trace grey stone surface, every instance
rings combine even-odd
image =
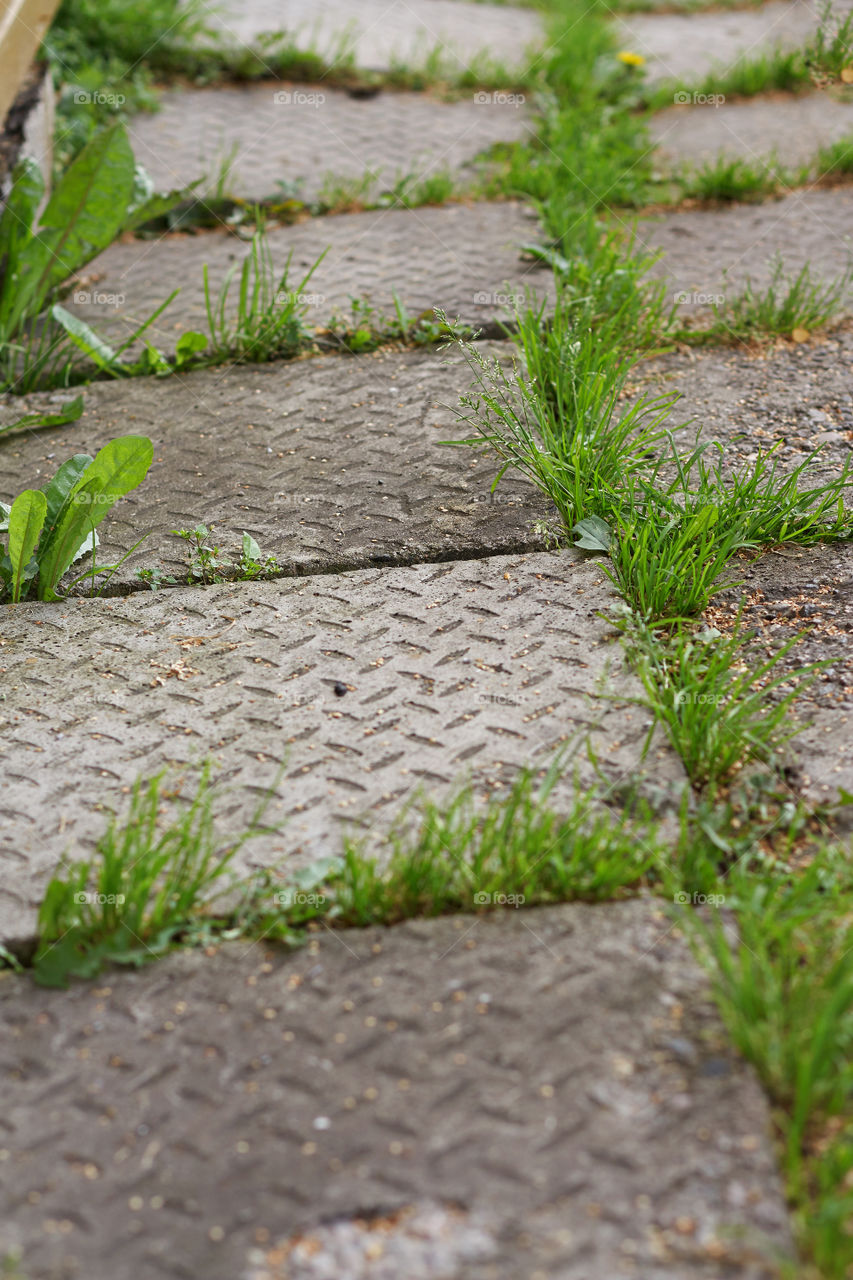
[[[800,774],[790,781],[813,803],[837,802],[840,787],[853,794],[853,559],[853,547],[849,542],[770,551],[755,562],[739,564],[737,573],[744,586],[721,597],[718,625],[730,625],[738,603],[744,596],[743,625],[756,632],[756,645],[762,657],[772,655],[782,644],[797,636],[801,637],[779,669],[790,670],[819,662],[828,664],[797,702],[797,717],[806,728],[794,745],[801,764]]]
[[[304,198],[316,198],[327,178],[362,178],[369,172],[376,174],[386,189],[407,174],[418,180],[443,171],[463,169],[479,152],[499,141],[511,141],[525,136],[530,127],[527,108],[490,93],[486,102],[472,92],[464,101],[446,103],[420,94],[385,92],[371,98],[355,98],[324,85],[270,82],[254,85],[164,92],[159,113],[136,115],[129,125],[129,134],[138,161],[146,168],[159,190],[169,190],[205,177],[201,191],[212,189],[224,162],[231,161],[226,184],[229,195],[258,199],[277,194],[280,182],[297,183]]]
[[[389,563],[449,559],[543,547],[532,526],[536,519],[555,515],[552,505],[522,478],[506,478],[493,502],[490,488],[499,463],[493,457],[440,443],[470,434],[452,410],[472,379],[465,361],[431,350],[356,357],[332,356],[300,361],[210,370],[178,377],[95,384],[87,390],[85,416],[69,427],[26,434],[6,443],[0,495],[8,501],[23,488],[44,482],[64,457],[77,452],[92,453],[116,435],[133,431],[152,437],[156,459],[144,483],[112,511],[102,526],[102,562],[127,551],[146,532],[148,538],[114,580],[133,585],[136,565],[159,565],[174,573],[184,565],[183,543],[172,535],[173,529],[207,523],[226,550],[236,550],[243,529],[255,536],[265,554],[275,554],[286,572],[313,572]],[[27,406],[53,405],[49,396],[28,396]],[[511,358],[505,346],[494,345],[505,361]],[[5,406],[17,416],[21,405]]]
[[[368,298],[385,316],[394,316],[394,291],[413,316],[437,307],[476,324],[507,318],[513,298],[522,299],[527,290],[545,294],[553,289],[550,272],[520,257],[520,246],[539,237],[536,215],[518,203],[482,204],[376,211],[314,219],[296,226],[273,228],[267,235],[274,265],[282,272],[292,252],[289,285],[294,291],[323,252],[327,254],[302,290],[309,325],[325,325],[335,311],[349,315],[351,297]],[[123,339],[179,286],[182,291],[148,332],[156,344],[171,351],[179,333],[191,327],[207,332],[202,271],[207,263],[214,298],[230,267],[241,265],[249,247],[235,236],[214,232],[194,236],[170,235],[159,240],[116,243],[91,263],[66,301],[67,307],[100,331]]]
[[[211,6],[211,24],[219,29],[225,43],[253,45],[263,33],[287,30],[302,48],[313,47],[337,60],[353,52],[357,66],[373,69],[387,69],[396,58],[415,64],[440,44],[450,61],[462,69],[483,53],[512,67],[520,63],[526,50],[543,44],[542,18],[531,9],[463,3],[458,0],[359,0],[355,6],[348,0],[231,0],[226,5]]]
[[[295,956],[255,945],[176,956],[147,971],[110,974],[66,993],[38,991],[24,977],[0,980],[0,1053],[5,1083],[2,1177],[9,1208],[1,1243],[19,1249],[31,1280],[147,1280],[204,1275],[212,1280],[308,1280],[319,1275],[358,1280],[361,1268],[324,1270],[300,1264],[287,1243],[302,1238],[302,1256],[320,1263],[331,1236],[373,1231],[371,1276],[457,1280],[610,1280],[629,1274],[648,1280],[770,1280],[790,1246],[785,1210],[768,1138],[769,1113],[753,1075],[730,1050],[700,974],[660,903],[639,900],[412,922],[394,928],[321,935]],[[409,1205],[429,1215],[429,1204],[444,1206],[457,1242],[467,1228],[467,1254],[447,1270],[384,1270],[382,1253],[399,1258],[400,1218]]]
[[[652,272],[672,282],[672,298],[680,301],[685,315],[697,310],[708,310],[712,300],[741,292],[748,278],[757,287],[764,287],[771,279],[774,257],[781,256],[789,273],[794,275],[808,262],[814,279],[834,280],[844,271],[853,253],[853,189],[844,187],[830,190],[797,191],[777,201],[712,210],[676,212],[638,223],[638,243],[648,249],[662,249],[664,256]]]
[[[800,484],[817,486],[838,476],[853,450],[853,326],[848,322],[831,334],[800,345],[785,343],[760,355],[726,349],[681,352],[650,361],[635,388],[648,394],[680,392],[671,420],[677,444],[685,449],[697,439],[724,445],[724,469],[746,468],[756,459],[758,450],[776,447],[780,469],[790,470],[812,457],[813,462]],[[790,546],[768,552],[755,564],[751,554],[734,563],[732,577],[744,585],[721,596],[708,619],[725,631],[733,627],[739,602],[746,597],[744,627],[758,632],[758,655],[761,660],[801,631],[806,633],[779,669],[790,670],[821,660],[831,664],[796,704],[799,721],[812,724],[792,745],[792,782],[813,802],[837,801],[840,787],[853,792],[853,741],[849,722],[853,707],[853,670],[851,588],[853,565],[849,543],[803,548]]]
[[[776,95],[716,106],[704,104],[674,106],[655,115],[650,124],[651,135],[659,147],[662,159],[673,168],[683,164],[699,166],[721,155],[742,158],[752,163],[763,159],[773,171],[778,164],[787,167],[810,163],[819,149],[844,137],[853,136],[853,99],[816,93],[793,97]]]
[[[676,352],[650,361],[636,385],[647,392],[678,392],[680,397],[670,417],[677,439],[683,446],[696,437],[722,442],[732,459],[743,465],[755,460],[758,449],[776,448],[781,468],[790,469],[811,457],[815,476],[839,471],[850,458],[853,441],[853,325],[847,320],[828,334],[821,334],[802,344],[783,341],[760,352],[722,348]]]
[[[521,246],[540,237],[535,216],[518,204],[478,204],[371,212],[318,219],[269,233],[274,262],[282,268],[292,250],[291,280],[295,287],[325,248],[329,250],[303,291],[311,324],[325,324],[333,311],[348,312],[350,296],[366,296],[386,314],[392,314],[394,289],[412,314],[438,307],[478,324],[506,317],[513,301],[529,290],[542,297],[551,290],[550,273],[519,255]],[[668,278],[685,314],[709,309],[711,301],[742,290],[748,278],[761,288],[770,280],[774,258],[779,254],[792,274],[809,262],[815,278],[834,279],[845,267],[853,250],[853,189],[799,190],[777,201],[710,210],[677,211],[637,221],[637,247],[664,254],[653,273]],[[123,338],[180,284],[182,292],[151,330],[157,343],[169,350],[180,332],[191,327],[206,329],[201,268],[208,263],[212,288],[216,289],[231,266],[241,263],[248,248],[235,238],[216,232],[191,237],[168,236],[159,241],[116,244],[94,261],[69,296],[68,307],[109,336]]]
[[[603,686],[619,697],[639,692],[639,682],[621,673],[622,652],[600,615],[615,599],[597,561],[567,552],[360,572],[260,584],[176,589],[108,601],[74,599],[58,605],[31,604],[5,608],[0,617],[0,758],[4,781],[0,813],[0,938],[28,936],[45,882],[62,854],[87,854],[103,828],[106,808],[124,803],[126,790],[138,776],[213,757],[225,785],[217,805],[226,831],[238,830],[285,765],[267,820],[286,823],[280,833],[245,846],[242,866],[314,859],[339,850],[342,826],[386,828],[415,787],[439,797],[470,773],[480,794],[511,778],[520,766],[543,767],[566,738],[591,736],[604,776],[616,784],[638,767],[648,723],[643,710],[598,697]],[[682,783],[681,765],[655,741],[645,767],[659,793]],[[584,786],[595,774],[583,752],[577,763]],[[348,686],[344,696],[334,694],[336,681]]]
[[[653,82],[672,79],[694,83],[713,70],[725,70],[741,56],[754,57],[778,48],[790,49],[802,46],[817,29],[821,6],[813,0],[772,0],[768,4],[746,9],[684,14],[639,14],[620,17],[615,23],[622,46],[647,58],[646,78]],[[834,8],[836,15],[843,15],[849,8],[848,0],[842,0]]]

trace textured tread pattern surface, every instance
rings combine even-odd
[[[521,62],[525,49],[543,44],[542,18],[528,8],[467,3],[460,0],[361,0],[354,6],[351,0],[231,0],[231,4],[210,15],[212,24],[220,27],[224,41],[252,45],[262,33],[286,30],[301,48],[314,48],[337,61],[352,52],[356,65],[371,69],[387,69],[400,59],[415,64],[439,44],[461,70],[482,52],[513,67]]]
[[[766,1280],[778,1274],[769,1257],[790,1254],[786,1215],[769,1142],[767,1107],[753,1076],[727,1045],[701,976],[660,903],[642,900],[440,919],[318,937],[295,956],[237,943],[211,958],[199,953],[175,956],[144,972],[113,974],[63,993],[37,990],[23,977],[0,981],[0,1061],[4,1077],[3,1180],[8,1210],[0,1242],[20,1249],[31,1280],[154,1280],[203,1275],[213,1280],[293,1276],[276,1266],[278,1240],[337,1219],[365,1218],[430,1198],[486,1215],[494,1232],[492,1257],[454,1269],[448,1280],[614,1280],[629,1259],[643,1280]]]
[[[309,281],[299,290],[309,326],[325,325],[336,311],[348,317],[351,297],[368,299],[384,316],[394,316],[394,292],[413,316],[441,307],[452,320],[458,317],[476,324],[507,319],[514,301],[523,303],[526,292],[553,293],[550,272],[521,256],[521,245],[540,238],[536,216],[518,204],[481,204],[378,211],[315,219],[295,226],[271,229],[268,240],[276,271],[283,271],[292,253],[287,286],[294,291],[324,253]],[[173,350],[177,335],[189,328],[207,332],[202,269],[207,264],[214,301],[230,268],[241,266],[249,247],[234,236],[216,232],[194,236],[168,236],[160,240],[115,244],[91,263],[67,302],[68,308],[99,330],[123,340],[179,286],[182,292],[145,335],[165,350]]]
[[[683,304],[685,310],[709,310],[711,302],[740,294],[749,279],[755,288],[764,289],[771,279],[775,258],[782,257],[787,275],[794,276],[808,263],[814,279],[835,280],[844,269],[853,246],[853,189],[845,187],[832,190],[796,191],[779,200],[756,205],[736,205],[728,209],[675,212],[638,224],[638,242],[646,248],[662,250],[664,255],[652,272],[671,281],[673,299]],[[853,288],[847,292],[847,308],[853,300]]]
[[[818,150],[853,133],[853,101],[837,100],[822,92],[788,98],[781,97],[726,103],[716,106],[705,104],[675,106],[655,114],[650,123],[650,133],[667,159],[698,165],[712,161],[720,154],[743,158],[751,163],[765,159],[769,172],[777,172],[780,162],[786,166],[808,163],[814,159]],[[766,207],[773,212],[773,204]]]
[[[599,614],[615,602],[597,561],[565,552],[250,584],[169,590],[106,601],[70,600],[59,606],[31,604],[4,611],[0,625],[0,660],[5,698],[0,704],[0,758],[4,779],[0,816],[0,937],[20,936],[32,929],[32,909],[60,855],[88,853],[103,828],[106,808],[120,805],[136,777],[213,757],[226,784],[218,806],[226,831],[241,829],[261,796],[280,777],[267,819],[287,825],[243,850],[252,862],[275,866],[286,857],[310,860],[340,849],[341,828],[388,824],[416,787],[441,796],[470,772],[482,792],[511,778],[519,767],[546,765],[562,742],[591,736],[603,775],[616,784],[639,766],[649,723],[642,709],[595,696],[605,688],[620,696],[639,693],[638,681],[621,674],[622,650]],[[674,757],[655,742],[646,761],[658,795],[684,776]],[[583,750],[577,762],[585,785],[595,774]]]
[[[490,493],[499,462],[476,451],[442,444],[470,433],[454,418],[453,407],[472,380],[466,363],[431,350],[354,357],[334,356],[286,363],[210,370],[179,377],[96,384],[87,391],[85,416],[57,433],[31,433],[5,446],[0,498],[44,481],[55,469],[54,457],[65,452],[93,453],[114,436],[130,430],[151,436],[156,459],[143,485],[112,511],[102,526],[101,563],[129,550],[145,532],[147,539],[113,581],[133,586],[136,566],[162,565],[175,574],[185,568],[185,547],[172,531],[205,522],[228,553],[236,551],[244,529],[289,572],[321,571],[375,564],[458,558],[544,545],[532,528],[536,518],[556,516],[550,504],[524,479],[512,478]],[[29,403],[53,407],[49,396],[28,397]],[[495,346],[502,359],[510,359],[506,348]]]
[[[149,172],[158,189],[169,190],[203,178],[202,191],[211,188],[223,164],[229,162],[226,190],[235,197],[260,198],[276,195],[280,183],[297,184],[301,197],[315,199],[327,178],[359,178],[374,172],[387,190],[404,175],[412,175],[415,183],[438,172],[463,169],[477,154],[495,143],[523,138],[529,129],[526,111],[509,95],[486,95],[486,102],[473,95],[452,104],[414,93],[383,92],[369,99],[355,98],[324,85],[268,83],[255,85],[166,92],[158,113],[135,115],[128,129],[138,162]]]
[[[691,84],[702,81],[711,71],[723,72],[742,56],[749,58],[771,53],[778,48],[793,49],[801,47],[817,30],[821,7],[810,0],[772,0],[757,8],[737,11],[678,14],[638,14],[620,17],[616,23],[621,47],[643,55],[647,59],[646,74],[649,81],[678,80]],[[834,8],[836,18],[850,9],[849,0],[841,0]]]

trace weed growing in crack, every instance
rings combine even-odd
[[[412,316],[396,291],[392,290],[394,315],[386,315],[366,299],[350,297],[350,315],[333,314],[326,330],[318,332],[316,341],[320,349],[345,350],[355,354],[360,354],[390,343],[403,343],[421,346],[445,342],[457,334],[474,335],[467,325],[449,324],[442,313],[429,310]]]
[[[821,7],[818,27],[813,37],[798,51],[779,48],[772,51],[743,55],[724,70],[712,72],[695,84],[669,81],[644,94],[644,104],[654,111],[696,97],[701,101],[716,95],[726,99],[750,97],[775,91],[794,93],[803,91],[813,85],[824,87],[840,78],[843,71],[853,65],[853,15],[834,17],[831,0]]]
[[[825,326],[839,314],[845,302],[849,300],[853,276],[853,259],[831,282],[815,279],[807,262],[793,278],[786,274],[783,260],[778,254],[773,263],[770,282],[763,290],[756,288],[749,279],[743,291],[725,302],[713,306],[714,321],[707,331],[711,337],[718,336],[748,342],[779,336],[807,335]]]
[[[727,885],[727,902],[734,914],[730,922],[684,914],[684,925],[708,971],[723,1020],[740,1052],[754,1065],[775,1106],[774,1118],[780,1134],[781,1159],[800,1237],[807,1240],[815,1274],[830,1280],[842,1280],[853,1264],[853,1245],[848,1226],[853,1207],[853,1130],[850,1117],[853,1094],[853,935],[850,922],[853,905],[849,853],[825,850],[794,875],[732,876]]]
[[[815,166],[819,180],[831,178],[835,176],[847,176],[853,174],[853,135],[848,135],[820,148],[817,155]]]
[[[276,270],[262,218],[259,218],[250,249],[240,269],[236,299],[236,313],[231,312],[231,292],[237,267],[232,267],[221,286],[215,304],[212,298],[206,263],[203,272],[205,303],[210,337],[209,362],[233,359],[261,362],[294,355],[307,344],[304,317],[307,307],[303,300],[305,287],[325,254],[320,255],[296,286],[289,282],[292,252],[281,272]]]
[[[585,310],[559,305],[549,323],[544,323],[543,313],[529,308],[518,316],[516,343],[523,355],[527,371],[517,363],[507,370],[498,358],[484,356],[472,343],[458,339],[474,378],[472,390],[460,397],[459,420],[476,434],[447,443],[492,449],[502,461],[494,486],[510,466],[518,470],[554,501],[567,530],[586,517],[609,513],[626,478],[648,469],[668,440],[664,424],[676,398],[671,395],[641,398],[623,412],[620,400],[633,362],[614,360],[589,323]]]
[[[222,840],[213,817],[209,769],[203,769],[195,793],[178,812],[181,801],[173,794],[168,823],[160,816],[166,796],[163,774],[134,786],[126,820],[111,819],[97,846],[93,863],[82,861],[61,867],[48,886],[39,914],[39,944],[32,964],[36,981],[49,986],[66,986],[70,977],[91,978],[107,963],[139,965],[165,952],[189,931],[215,891],[224,889],[231,862],[242,845],[270,830],[261,823],[268,801],[265,797],[246,826],[234,839]]]
[[[306,925],[321,918],[335,927],[353,927],[456,912],[576,900],[595,901],[631,893],[656,876],[662,853],[654,820],[646,811],[630,817],[609,809],[594,792],[577,792],[564,814],[551,807],[551,796],[565,762],[560,760],[538,782],[531,770],[522,772],[504,795],[478,803],[470,786],[463,786],[443,805],[423,798],[413,802],[399,816],[386,841],[387,854],[377,861],[361,845],[346,839],[341,857],[329,857],[286,878],[268,869],[241,880],[231,873],[234,856],[247,842],[269,833],[262,819],[275,788],[263,798],[248,824],[233,838],[220,836],[214,817],[209,767],[203,768],[193,795],[167,790],[163,774],[135,785],[124,819],[112,817],[91,861],[62,864],[48,886],[39,915],[39,942],[32,961],[33,977],[44,985],[65,986],[71,978],[91,978],[107,964],[141,965],[178,945],[192,945],[238,935],[299,943]],[[230,897],[227,909],[218,904],[224,892]]]
[[[782,169],[774,157],[756,161],[721,155],[714,160],[688,170],[679,179],[680,192],[683,198],[709,202],[738,202],[759,201],[797,185],[808,178],[808,171],[798,174]]]
[[[210,531],[207,526],[200,524],[191,529],[172,530],[173,535],[182,539],[187,545],[188,564],[186,582],[190,584],[210,585],[230,581],[250,581],[273,576],[280,571],[280,565],[273,555],[263,555],[256,540],[247,533],[243,532],[240,558],[236,563],[217,545],[210,543]],[[176,581],[171,578],[165,578],[155,570],[139,570],[136,575],[154,590],[165,583]]]
[[[727,639],[712,629],[679,626],[667,636],[632,619],[624,629],[633,663],[646,692],[638,703],[654,714],[654,725],[660,724],[683,763],[693,786],[701,790],[727,780],[750,764],[777,765],[786,744],[803,728],[791,720],[788,712],[817,668],[816,664],[793,672],[780,671],[780,665],[798,640],[796,636],[771,657],[759,663],[747,651],[739,624]]]

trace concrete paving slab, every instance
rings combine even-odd
[[[650,121],[650,133],[658,146],[662,161],[670,167],[700,166],[722,155],[754,162],[764,159],[773,169],[778,165],[789,167],[807,164],[814,160],[819,149],[843,138],[853,137],[853,98],[833,97],[825,92],[801,96],[774,95],[738,102],[728,102],[716,107],[709,104],[679,105],[658,113]]]
[[[203,1275],[213,1280],[315,1280],[320,1277],[474,1280],[607,1280],[631,1274],[653,1280],[769,1280],[792,1245],[769,1138],[769,1111],[752,1072],[732,1053],[694,960],[657,902],[636,900],[414,922],[395,927],[319,936],[294,955],[256,945],[174,956],[143,972],[114,973],[66,992],[43,991],[8,973],[0,983],[0,1058],[6,1083],[2,1173],[10,1214],[2,1229],[2,1244],[20,1249],[27,1276],[145,1280]]]
[[[556,556],[545,553],[254,584],[174,589],[108,601],[73,599],[58,605],[28,604],[2,610],[0,646],[4,699],[0,704],[0,751],[4,780],[0,820],[0,938],[29,936],[44,884],[63,853],[85,854],[103,829],[105,808],[124,803],[126,790],[138,776],[213,757],[227,786],[218,803],[225,830],[237,830],[286,764],[268,819],[287,822],[281,833],[245,847],[253,865],[306,862],[339,850],[342,826],[386,828],[416,787],[440,797],[470,773],[480,794],[511,778],[520,766],[544,766],[567,737],[591,735],[605,777],[616,783],[638,768],[648,723],[642,710],[597,697],[603,686],[619,697],[639,692],[638,681],[621,673],[622,650],[599,613],[615,601],[598,562],[571,551]],[[661,804],[674,797],[684,775],[672,754],[653,741],[646,767]],[[583,786],[590,786],[594,768],[587,758],[577,760]]]
[[[695,84],[711,72],[728,68],[741,56],[752,57],[778,49],[800,48],[818,28],[821,6],[811,0],[772,0],[756,8],[685,14],[639,14],[620,17],[615,23],[621,46],[646,57],[646,78],[653,83],[672,79]],[[849,10],[848,0],[843,0],[834,7],[836,18]]]
[[[394,316],[394,291],[414,317],[437,307],[478,325],[508,318],[514,298],[523,301],[527,289],[542,295],[554,291],[550,272],[521,258],[520,246],[540,237],[535,214],[519,203],[482,203],[402,210],[387,209],[334,217],[317,218],[301,224],[269,230],[268,241],[275,270],[282,271],[292,253],[289,282],[294,291],[323,252],[327,253],[302,291],[308,325],[326,325],[335,311],[349,316],[351,297],[366,298],[385,316]],[[173,350],[178,334],[192,328],[207,332],[202,273],[206,263],[214,298],[230,268],[241,265],[249,250],[246,243],[233,235],[213,232],[193,236],[173,234],[156,241],[133,240],[115,244],[91,263],[66,301],[67,307],[100,331],[123,340],[179,286],[182,292],[146,335],[165,350]]]
[[[498,142],[524,138],[531,127],[529,112],[517,95],[471,94],[464,100],[449,104],[420,94],[384,92],[370,98],[357,98],[328,86],[271,81],[262,84],[164,92],[159,113],[134,116],[128,132],[138,161],[149,172],[158,190],[170,190],[204,178],[202,190],[212,189],[224,163],[231,159],[226,190],[236,197],[261,198],[277,195],[281,183],[298,183],[303,198],[315,199],[327,178],[360,178],[375,172],[388,188],[409,173],[418,180],[446,170],[462,171],[479,152]]]
[[[541,16],[528,8],[463,3],[458,0],[360,0],[356,8],[347,0],[233,0],[211,8],[210,21],[224,43],[254,45],[263,33],[287,31],[301,48],[312,47],[339,60],[351,51],[359,67],[384,70],[400,59],[415,64],[439,44],[461,69],[483,53],[512,67],[519,66],[528,47],[539,48],[545,40]]]
[[[452,412],[472,379],[466,362],[431,349],[352,357],[332,356],[287,363],[210,370],[179,377],[96,384],[87,389],[85,416],[69,427],[23,435],[3,446],[4,467],[0,493],[7,501],[24,488],[44,482],[64,457],[80,452],[92,454],[112,437],[132,430],[154,440],[155,461],[143,485],[115,508],[102,526],[102,558],[125,554],[146,531],[149,537],[113,581],[124,587],[135,585],[135,568],[143,564],[178,573],[185,564],[183,545],[172,530],[207,524],[224,549],[236,550],[244,529],[290,573],[323,572],[381,564],[450,559],[544,547],[533,526],[537,519],[555,515],[552,505],[521,478],[508,478],[493,498],[491,487],[498,466],[492,457],[440,444],[467,434]],[[28,406],[53,405],[49,395],[27,397]],[[511,361],[508,344],[495,344],[492,350]],[[23,412],[19,403],[6,404],[11,415]]]
[[[853,187],[796,191],[777,201],[710,210],[674,212],[638,223],[638,242],[647,249],[661,249],[665,255],[652,272],[673,282],[671,298],[679,303],[684,315],[709,310],[712,302],[741,293],[748,278],[755,287],[765,287],[771,279],[774,259],[779,254],[792,277],[808,262],[814,279],[834,280],[844,271],[853,252]]]

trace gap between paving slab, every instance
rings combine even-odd
[[[300,198],[316,199],[326,179],[362,178],[368,173],[378,173],[386,189],[409,173],[418,181],[450,168],[463,178],[475,155],[496,143],[524,138],[532,129],[525,106],[489,93],[487,102],[471,90],[466,100],[450,103],[415,93],[383,92],[371,98],[357,98],[327,86],[269,81],[263,84],[165,92],[158,113],[136,115],[129,124],[129,135],[138,161],[148,171],[158,190],[171,190],[203,177],[202,191],[212,189],[222,164],[232,157],[225,186],[228,195],[258,199],[277,195],[280,183],[297,183]]]
[[[3,1179],[14,1218],[2,1226],[2,1244],[21,1251],[27,1276],[135,1280],[206,1275],[211,1280],[367,1280],[519,1280],[608,1280],[632,1272],[651,1280],[770,1280],[793,1246],[770,1142],[768,1109],[753,1073],[730,1049],[701,972],[659,902],[638,900],[432,920],[317,937],[296,955],[254,945],[172,956],[141,972],[115,972],[64,993],[34,989],[24,976],[0,979],[0,1058],[6,1079]],[[402,1252],[394,1212],[430,1203],[450,1209],[449,1221],[426,1211],[420,1252]],[[385,1247],[364,1272],[353,1220],[384,1215],[393,1221],[370,1239]],[[296,1233],[314,1241],[302,1266],[279,1245]],[[69,1219],[69,1229],[46,1231],[45,1223]]]
[[[596,561],[571,551],[263,583],[180,589],[110,601],[75,600],[4,608],[0,614],[0,646],[4,699],[0,704],[0,751],[4,780],[0,818],[0,939],[31,937],[36,905],[60,856],[89,854],[111,807],[125,803],[127,789],[137,777],[214,758],[224,785],[217,802],[224,831],[237,832],[285,766],[267,817],[284,828],[241,850],[241,871],[249,865],[299,865],[340,850],[343,827],[385,829],[419,786],[439,798],[470,774],[479,795],[508,781],[521,766],[545,767],[566,739],[591,737],[603,776],[616,787],[644,772],[648,794],[664,807],[676,802],[685,778],[679,761],[656,737],[644,764],[640,760],[649,722],[643,710],[600,695],[603,688],[619,698],[639,694],[639,681],[621,670],[622,648],[600,614],[617,600]],[[581,786],[590,787],[596,771],[582,748],[575,761]],[[554,796],[557,805],[574,791],[570,767]],[[337,681],[349,689],[342,698],[333,691]]]
[[[274,554],[286,573],[330,572],[374,564],[456,559],[543,547],[543,538],[533,527],[537,520],[555,516],[551,503],[520,477],[508,476],[493,496],[491,486],[499,464],[493,457],[439,443],[471,434],[452,412],[472,378],[463,358],[431,351],[381,352],[359,357],[330,356],[292,362],[211,370],[164,379],[144,378],[90,386],[84,416],[72,426],[25,434],[4,443],[0,496],[9,500],[23,488],[44,483],[67,455],[95,451],[113,437],[131,431],[152,437],[156,460],[143,484],[113,509],[101,528],[101,563],[113,563],[146,533],[148,538],[112,581],[122,589],[137,587],[136,567],[159,567],[176,574],[185,569],[184,545],[171,531],[206,523],[223,549],[236,552],[243,529],[256,538],[265,554]],[[28,407],[55,407],[54,397],[42,393],[27,398]],[[509,344],[495,344],[489,349],[507,363],[513,358]],[[22,412],[17,403],[5,407],[12,416]]]
[[[442,308],[451,318],[492,325],[509,317],[514,299],[522,303],[527,290],[540,295],[554,294],[551,272],[521,258],[521,245],[539,239],[539,222],[532,210],[519,203],[481,203],[405,210],[380,210],[311,220],[295,226],[274,228],[267,233],[273,264],[282,272],[292,252],[289,285],[294,291],[323,252],[327,253],[301,292],[310,326],[326,325],[335,311],[349,316],[351,297],[366,298],[385,316],[394,316],[394,291],[412,316]],[[155,241],[132,240],[115,244],[90,264],[65,303],[71,311],[113,338],[123,340],[180,285],[182,291],[145,336],[170,351],[181,332],[194,328],[207,332],[202,271],[207,263],[214,300],[229,269],[242,263],[250,246],[236,236],[216,232],[197,235],[171,235]],[[237,287],[232,288],[232,310]]]
[[[708,104],[674,106],[655,114],[650,123],[650,134],[659,149],[661,159],[670,165],[701,165],[722,155],[751,162],[766,161],[769,167],[802,165],[814,160],[819,149],[843,138],[853,136],[853,97],[836,97],[826,92],[799,96],[771,95],[744,101],[728,102],[716,107]]]
[[[458,0],[432,0],[427,4],[414,4],[409,0],[360,0],[355,12],[351,0],[235,0],[210,15],[211,25],[221,31],[221,43],[253,46],[264,33],[286,30],[300,48],[313,48],[340,61],[351,51],[357,66],[373,70],[389,70],[398,60],[416,64],[438,45],[443,45],[450,62],[462,70],[482,53],[513,67],[521,65],[526,49],[540,46],[545,38],[541,16],[530,9],[462,3]]]

